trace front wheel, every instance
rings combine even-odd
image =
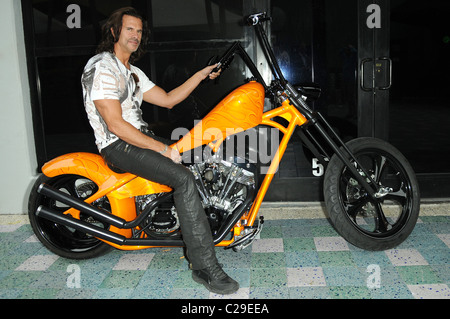
[[[394,248],[404,241],[413,230],[418,218],[420,207],[420,196],[418,184],[415,174],[407,160],[395,147],[384,141],[373,138],[359,138],[346,143],[357,160],[371,177],[384,192],[380,198],[373,199],[353,176],[336,154],[330,159],[324,178],[324,192],[325,204],[332,223],[339,234],[352,244],[362,249],[376,251]]]

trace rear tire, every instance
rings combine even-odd
[[[92,195],[98,190],[98,186],[90,180],[84,177],[76,175],[63,175],[50,178],[42,174],[36,181],[31,191],[28,204],[28,213],[31,226],[36,236],[44,246],[54,253],[62,257],[70,259],[87,259],[97,257],[104,254],[110,250],[110,246],[103,242],[87,234],[36,216],[36,210],[41,205],[62,213],[69,208],[64,204],[42,195],[37,192],[39,186],[44,183],[78,198],[84,200]],[[86,215],[80,214],[80,219],[97,225],[107,229],[110,225],[103,224]],[[106,197],[97,201],[97,205],[103,208],[109,208]]]
[[[380,198],[373,199],[353,177],[342,161],[335,155],[330,159],[324,178],[324,193],[325,203],[332,223],[339,234],[352,244],[362,249],[376,251],[394,248],[403,242],[413,230],[418,218],[420,207],[420,194],[417,180],[414,172],[407,160],[396,148],[384,141],[373,138],[358,138],[347,143],[348,148],[352,151],[358,161],[367,171],[378,185],[382,186],[389,190],[388,194]]]

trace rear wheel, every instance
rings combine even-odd
[[[420,208],[420,197],[418,183],[414,172],[407,160],[398,150],[388,143],[374,138],[360,138],[350,141],[347,145],[359,162],[381,189],[379,193],[380,198],[373,199],[353,176],[341,160],[335,154],[330,161],[324,179],[324,194],[326,207],[333,225],[340,235],[352,244],[365,250],[385,250],[395,247],[401,243],[410,235],[416,224]]]
[[[98,190],[98,186],[92,181],[84,177],[76,175],[63,175],[50,178],[42,174],[34,184],[30,194],[28,206],[30,223],[33,230],[38,239],[51,251],[60,256],[71,259],[86,259],[99,256],[107,252],[110,248],[110,246],[90,235],[36,216],[35,212],[40,205],[47,207],[62,213],[69,208],[67,205],[37,193],[37,189],[43,182],[61,191],[83,200],[87,199]],[[107,229],[109,225],[99,222],[88,216],[81,213],[79,218],[100,227]],[[105,209],[110,210],[107,198],[105,197],[96,201],[94,205]]]

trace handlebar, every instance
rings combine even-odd
[[[219,59],[218,64],[216,68],[214,68],[212,72],[218,72],[221,68],[223,72],[228,67],[233,59],[236,52],[237,46],[240,44],[236,43],[234,45],[230,47],[224,55]],[[261,13],[253,14],[247,17],[246,20],[247,25],[251,26],[255,26],[261,23],[262,22],[268,21],[272,21],[272,18],[267,16],[267,12],[265,12]]]
[[[271,17],[267,17],[266,12],[262,12],[264,13],[259,13],[251,15],[247,18],[247,24],[250,26],[254,26],[260,23],[260,22],[271,21],[272,21],[272,19]]]
[[[236,52],[237,42],[232,47],[228,49],[226,53],[217,61],[217,67],[213,68],[212,72],[217,72],[220,70],[225,71],[223,70],[227,69],[233,59]],[[262,22],[268,21],[272,21],[272,18],[267,16],[267,12],[262,12],[264,13],[260,13],[249,15],[245,20],[248,26],[256,26]],[[207,63],[212,66],[214,57]]]

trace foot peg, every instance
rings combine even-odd
[[[227,249],[231,249],[231,248],[235,251],[240,251],[248,247],[256,238],[260,233],[262,230],[264,222],[264,217],[260,215],[260,220],[258,224],[259,225],[247,227],[246,226],[239,236],[235,236],[235,241],[226,247],[224,248]]]

